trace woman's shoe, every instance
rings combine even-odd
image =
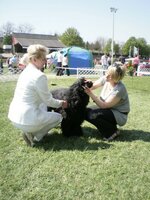
[[[109,142],[113,140],[120,135],[120,130],[118,128],[117,130],[113,135],[108,138],[103,138],[104,140]]]
[[[28,146],[33,147],[34,147],[35,144],[34,143],[33,137],[32,133],[23,133],[23,138]]]

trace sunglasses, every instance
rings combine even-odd
[[[121,64],[114,63],[112,66],[116,68],[116,73],[117,71],[118,75],[122,76],[122,72],[123,73],[121,68],[120,65]]]

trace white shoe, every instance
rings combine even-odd
[[[35,143],[34,145],[33,137],[32,133],[23,133],[23,137],[25,141],[28,146],[34,147]]]
[[[36,135],[33,137],[33,142],[39,142],[47,135],[49,134],[47,133],[44,134],[40,135],[42,134]]]
[[[108,138],[103,138],[103,140],[108,141],[108,142],[113,140],[120,135],[120,130],[117,130],[115,133]]]

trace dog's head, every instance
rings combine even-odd
[[[85,87],[91,88],[93,86],[93,82],[89,80],[86,80],[85,77],[80,78],[78,81],[80,82],[78,82],[82,89],[83,88],[84,90],[84,86]]]
[[[84,88],[86,87],[91,88],[93,86],[93,82],[85,79],[85,77],[82,77],[78,79],[70,88],[72,90],[76,93],[79,92],[83,93],[84,92]]]
[[[81,97],[82,96],[86,94],[84,91],[85,89],[85,87],[87,87],[91,88],[93,86],[93,82],[85,79],[84,77],[80,78],[70,87],[71,94],[77,95],[78,94],[79,96],[79,93]]]
[[[85,108],[89,101],[89,97],[85,92],[85,87],[87,87],[91,88],[93,86],[93,82],[87,80],[83,77],[79,79],[71,85],[67,91],[67,98],[66,98],[68,102],[68,108],[66,110],[69,112],[73,110],[73,112],[74,112],[81,109],[82,111]]]

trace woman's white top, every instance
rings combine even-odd
[[[13,122],[24,125],[39,125],[43,123],[44,122],[45,123],[49,121],[49,115],[47,111],[42,109],[40,105],[44,103],[47,107],[48,106],[56,108],[61,107],[62,103],[62,100],[57,100],[53,98],[48,88],[47,78],[45,74],[39,70],[33,65],[29,64],[20,75],[18,80],[13,99],[10,105],[8,116],[9,119]]]

